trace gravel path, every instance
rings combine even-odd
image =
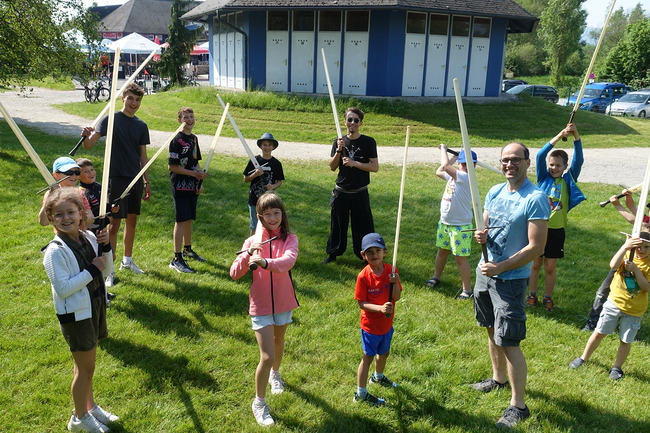
[[[52,134],[74,137],[78,137],[82,126],[89,123],[87,119],[67,114],[51,105],[55,104],[84,101],[83,90],[59,91],[39,88],[35,88],[25,95],[14,92],[0,93],[0,101],[7,109],[18,125],[32,126]],[[589,149],[588,141],[585,145],[585,162],[579,180],[583,182],[592,182],[630,186],[642,182],[650,151],[648,147],[609,149]],[[281,160],[321,160],[325,165],[329,157],[330,145],[288,142],[280,141],[280,145],[273,154]],[[438,152],[430,148],[410,147],[408,156],[410,164],[425,163],[434,164],[438,162]],[[217,152],[223,154],[239,156],[247,156],[237,138],[220,137]],[[403,147],[380,147],[378,151],[380,163],[401,164],[403,157]],[[500,148],[474,148],[482,161],[491,162],[496,166]],[[168,139],[170,132],[156,131],[151,130],[152,147],[159,146]],[[200,142],[205,146],[212,141],[212,136],[199,135]],[[256,151],[255,140],[248,139],[249,146]],[[531,157],[534,163],[534,156],[538,148],[533,148]],[[533,143],[532,146],[540,146],[544,143]],[[77,141],[71,138],[71,146]],[[371,127],[367,133],[372,135]]]

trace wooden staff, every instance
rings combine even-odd
[[[579,108],[581,99],[590,76],[598,52],[608,25],[608,23],[613,12],[616,0],[612,0],[611,6],[600,34],[597,44],[595,48],[589,65],[586,72],[578,95],[572,110],[568,124],[573,123],[574,117],[576,112]],[[567,137],[562,137],[562,141],[567,141]]]
[[[342,138],[342,133],[338,116],[335,99],[328,70],[326,57],[324,48],[321,48],[324,69],[330,100],[331,105],[335,124],[338,138]]]
[[[467,168],[472,201],[472,205],[475,223],[477,231],[483,231],[485,227],[481,198],[479,193],[478,186],[471,150],[465,118],[463,105],[457,78],[453,78],[453,84],[462,138],[464,152],[468,163],[466,164]],[[487,244],[482,244],[483,257],[485,262],[488,262]]]
[[[232,126],[239,138],[251,162],[256,169],[261,168],[255,156],[251,150],[241,132],[237,126],[230,112],[226,111],[227,115]],[[224,109],[225,109],[225,105],[221,97],[217,93],[217,98]]]
[[[632,233],[632,237],[636,238],[640,237],[641,227],[644,219],[645,213],[645,205],[642,204],[647,202],[648,194],[648,190],[650,186],[650,157],[649,157],[647,166],[642,187],[641,192],[639,203],[635,217]],[[629,253],[629,262],[633,261],[635,252],[635,248],[632,248]]]
[[[0,102],[0,111],[8,124],[26,151],[49,187],[56,185],[57,183],[52,174],[47,168],[41,159],[8,112]]]
[[[503,175],[502,171],[496,168],[484,163],[480,161],[477,161],[477,165],[484,168],[488,169],[498,174]],[[448,148],[447,152],[453,155],[458,156],[460,152],[457,152]]]
[[[142,177],[147,170],[157,158],[164,150],[169,150],[169,145],[174,138],[186,125],[184,121],[172,134],[168,139],[149,160],[127,187],[124,192],[120,195],[119,200],[124,199],[128,194],[137,181]]]
[[[410,138],[410,126],[407,126],[403,161],[401,181],[399,197],[396,227],[393,256],[392,265],[392,274],[395,274],[396,270],[397,257],[398,251],[401,220],[405,183],[405,180],[407,164],[408,149]],[[393,294],[394,283],[391,282],[389,294],[389,302],[393,302],[392,294]],[[392,313],[388,313],[385,317],[391,317]]]
[[[278,237],[279,236],[274,236],[269,239],[265,241],[261,242],[260,241],[260,245],[262,245],[277,239]],[[238,255],[242,253],[247,251],[247,249],[243,249],[243,250],[238,251],[234,254]]]
[[[229,102],[225,107],[222,115],[217,129],[213,138],[209,152],[206,158],[204,166],[203,171],[207,173],[209,168],[212,157],[215,151],[217,142],[219,138],[230,106]]]
[[[152,58],[159,49],[154,49],[144,61],[126,81],[116,94],[111,88],[111,99],[117,99],[122,95],[128,85],[135,81],[138,75]],[[108,111],[110,104],[110,100],[90,126],[94,128]],[[84,141],[85,137],[82,135],[80,139],[69,153],[70,156],[74,156],[77,151]],[[113,70],[113,79],[117,78],[118,74],[117,72],[119,68],[115,68],[115,64],[119,66],[118,58],[119,46],[116,50],[116,52]]]
[[[629,193],[633,193],[641,190],[643,186],[643,183],[638,183],[640,184],[635,185],[632,187],[625,189]],[[600,207],[604,207],[608,204],[612,202],[612,201],[608,199],[608,200],[599,203]],[[615,196],[617,197],[615,198],[619,199],[626,196],[627,194],[622,193]]]
[[[253,244],[258,243],[262,244],[263,226],[260,220],[258,214],[258,219],[256,229],[253,238]],[[249,269],[252,271],[256,270],[258,267],[257,263],[252,262],[254,263],[249,263]]]
[[[109,180],[111,161],[115,112],[116,98],[111,97],[108,106],[108,121],[106,139],[102,177],[102,188],[100,194],[99,216],[100,230],[104,224],[107,211]],[[115,61],[113,67],[113,79],[111,85],[111,96],[115,93],[117,86],[118,67],[119,62]],[[115,53],[115,58],[118,59],[120,54],[120,48],[117,46]]]

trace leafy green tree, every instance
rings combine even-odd
[[[41,79],[47,76],[57,77],[75,75],[81,76],[88,75],[89,71],[86,67],[87,55],[65,35],[66,31],[76,28],[83,33],[87,40],[94,41],[98,40],[97,25],[97,17],[84,9],[81,0],[1,0],[0,8],[0,84],[6,84],[11,82],[24,83],[29,79]]]
[[[629,21],[628,19],[629,24],[634,24],[638,21],[649,17],[646,13],[646,12],[643,8],[641,3],[637,3],[637,5],[630,12],[629,17]]]
[[[629,84],[634,87],[650,87],[650,18],[644,18],[629,26],[624,38],[618,45],[611,50],[605,64],[605,76],[613,81],[618,81]]]
[[[171,22],[169,28],[169,36],[167,40],[169,47],[165,50],[156,66],[160,74],[169,78],[169,86],[180,85],[187,85],[187,80],[184,75],[184,65],[190,61],[190,54],[201,32],[201,29],[191,30],[185,27],[186,24],[179,18],[192,7],[193,2],[189,0],[173,0],[171,7]]]
[[[536,28],[536,30],[530,33],[509,34],[506,47],[505,69],[514,71],[516,75],[539,75],[545,73],[545,68],[543,64],[544,56],[543,43]],[[519,0],[518,2],[522,7],[535,16],[539,17],[547,6],[549,0]]]
[[[541,17],[540,32],[544,45],[546,56],[545,64],[550,68],[550,78],[552,85],[559,86],[563,84],[563,78],[567,62],[571,55],[580,48],[580,39],[585,27],[587,13],[580,7],[585,0],[550,0]]]

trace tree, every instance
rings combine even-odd
[[[605,76],[611,80],[626,83],[634,87],[641,87],[650,86],[650,18],[644,18],[629,26],[624,38],[618,45],[611,50],[605,64]]]
[[[192,7],[193,3],[189,0],[172,0],[171,11],[171,22],[169,28],[169,36],[167,40],[169,46],[163,53],[160,60],[157,64],[157,68],[162,75],[169,77],[169,86],[178,85],[187,85],[187,80],[184,75],[184,65],[190,61],[190,54],[201,31],[200,29],[193,30],[187,29],[180,17]]]
[[[550,68],[551,83],[557,86],[562,85],[563,77],[567,60],[580,46],[580,37],[584,30],[586,21],[586,12],[580,7],[585,0],[550,0],[541,17],[540,32],[544,45],[546,56],[545,64]]]
[[[0,72],[0,84],[6,84],[10,82],[25,83],[29,78],[40,79],[49,76],[87,75],[88,71],[84,66],[87,56],[63,33],[75,28],[81,31],[88,40],[98,40],[97,17],[82,8],[82,0],[0,0],[0,7]]]
[[[504,67],[508,70],[514,71],[516,75],[539,75],[544,73],[545,69],[543,63],[544,58],[543,43],[540,38],[539,32],[536,30],[530,33],[509,34],[506,46],[506,55]],[[547,5],[549,0],[519,0],[518,3],[525,9],[532,14],[539,17]]]

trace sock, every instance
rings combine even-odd
[[[174,255],[174,261],[176,261],[182,259],[182,253],[180,252],[175,252]]]
[[[131,264],[132,260],[132,257],[128,256],[123,256],[122,261],[122,263],[126,265]]]
[[[380,379],[384,377],[384,374],[382,373],[375,372],[373,375],[374,378],[376,379]]]
[[[261,406],[265,404],[265,398],[259,398],[257,395],[254,400],[254,404],[258,406]]]
[[[187,251],[191,251],[191,249],[192,251],[191,244],[189,245],[184,245],[184,250]]]
[[[357,387],[357,395],[361,397],[365,397],[367,394],[367,388],[365,387]]]
[[[279,370],[274,370],[272,369],[270,373],[271,377],[275,377],[280,375],[280,374]]]

